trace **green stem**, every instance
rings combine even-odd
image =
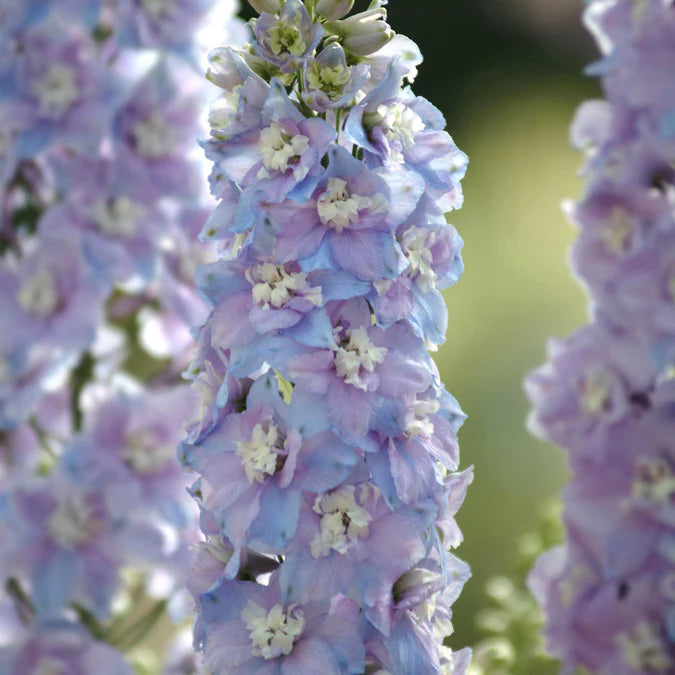
[[[77,614],[81,624],[82,624],[95,639],[102,640],[105,638],[105,630],[101,624],[91,612],[82,606],[77,604],[71,605]]]
[[[95,360],[89,351],[83,353],[79,362],[72,372],[70,378],[70,400],[72,421],[74,431],[77,432],[82,429],[83,421],[83,413],[81,408],[80,397],[87,383],[93,379],[94,372]]]
[[[17,579],[12,577],[6,580],[5,585],[5,591],[15,602],[17,614],[24,625],[28,625],[32,617],[35,613],[35,608],[30,599],[25,592]]]
[[[129,651],[140,642],[154,626],[164,613],[168,603],[167,600],[160,600],[149,611],[125,629],[121,635],[116,636],[110,632],[106,635],[105,639],[111,644],[125,651]]]
[[[338,108],[336,112],[336,131],[339,137],[340,132],[341,128],[341,121],[342,109]]]

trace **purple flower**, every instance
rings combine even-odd
[[[323,34],[323,29],[320,23],[313,23],[303,3],[299,0],[286,0],[283,5],[278,15],[263,12],[254,24],[254,33],[257,42],[256,46],[261,56],[270,63],[275,65],[284,73],[289,73],[298,70],[312,54],[317,46]]]

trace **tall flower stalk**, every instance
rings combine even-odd
[[[210,189],[221,201],[202,231],[202,240],[218,242],[219,259],[198,269],[198,287],[213,309],[200,331],[198,352],[188,372],[202,396],[201,410],[182,449],[184,464],[199,475],[191,490],[200,507],[204,542],[196,549],[190,586],[197,605],[195,639],[210,673],[333,673],[415,675],[465,672],[471,654],[441,646],[452,630],[450,607],[470,573],[450,551],[462,541],[454,518],[473,474],[460,471],[456,433],[465,416],[443,387],[428,351],[443,341],[448,317],[440,292],[455,283],[462,272],[461,239],[444,214],[462,204],[460,183],[468,162],[445,131],[442,113],[408,87],[422,58],[416,45],[390,29],[382,2],[375,1],[367,11],[349,16],[353,2],[342,0],[267,0],[250,3],[261,15],[250,23],[254,39],[241,49],[225,47],[212,51],[208,78],[224,91],[212,106],[206,153],[214,162]]]
[[[606,100],[583,103],[571,129],[574,143],[586,151],[587,189],[580,202],[569,207],[570,217],[581,229],[572,257],[574,268],[587,288],[592,301],[593,321],[568,339],[550,344],[550,362],[530,376],[526,386],[534,405],[533,430],[567,451],[574,476],[565,493],[566,544],[543,555],[531,575],[531,585],[548,617],[547,633],[550,651],[564,661],[568,673],[581,666],[596,674],[627,675],[675,672],[675,379],[675,70],[675,6],[671,0],[597,0],[589,3],[584,17],[604,56],[588,70],[602,79]]]
[[[174,449],[182,435],[182,418],[194,408],[193,396],[179,382],[192,341],[188,327],[207,313],[193,289],[193,271],[205,254],[193,241],[213,203],[203,189],[204,163],[196,143],[207,95],[198,63],[201,51],[195,33],[205,22],[217,20],[223,31],[234,10],[228,2],[169,0],[1,0],[0,5],[0,318],[0,528],[0,578],[5,591],[0,597],[0,673],[11,675],[34,673],[94,673],[120,675],[133,672],[131,652],[167,610],[178,618],[184,565],[197,517]],[[144,672],[189,673],[185,660],[194,661],[189,648],[179,646]]]

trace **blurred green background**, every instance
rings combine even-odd
[[[599,95],[598,84],[583,75],[583,66],[595,58],[594,44],[581,25],[582,0],[391,0],[388,7],[391,27],[417,41],[426,59],[413,89],[444,111],[450,133],[471,160],[464,184],[465,205],[450,218],[465,240],[464,258],[467,269],[459,284],[446,293],[450,317],[448,340],[436,356],[444,381],[470,416],[460,434],[463,465],[475,465],[475,480],[458,518],[466,539],[457,553],[472,566],[473,576],[455,607],[453,646],[472,645],[480,636],[474,618],[486,606],[485,587],[489,576],[512,571],[519,537],[537,526],[545,502],[558,496],[567,476],[563,454],[528,435],[524,426],[529,407],[521,388],[524,375],[545,360],[545,340],[570,333],[586,320],[586,302],[582,291],[571,275],[566,258],[575,233],[560,211],[562,199],[579,197],[583,186],[577,174],[582,157],[568,145],[568,129],[575,109],[582,100]]]

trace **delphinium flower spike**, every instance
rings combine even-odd
[[[0,403],[0,578],[4,592],[0,593],[0,672],[4,675],[51,673],[122,675],[134,673],[134,648],[160,617],[180,618],[183,572],[199,514],[185,491],[186,479],[175,454],[184,418],[196,403],[179,376],[189,361],[190,325],[206,315],[207,308],[193,289],[192,276],[206,252],[193,241],[213,203],[203,187],[205,163],[197,143],[209,95],[197,60],[202,52],[195,33],[216,9],[222,33],[235,11],[231,2],[167,0],[0,0]],[[179,645],[172,652],[174,660],[193,656]],[[159,672],[163,659],[158,653],[153,672]]]
[[[452,630],[450,607],[469,575],[467,567],[450,552],[462,539],[454,518],[472,478],[471,470],[460,472],[456,432],[465,418],[456,401],[443,387],[428,350],[444,340],[448,316],[440,292],[455,283],[462,272],[461,239],[444,214],[459,206],[467,159],[444,130],[442,113],[409,88],[422,57],[413,41],[392,33],[382,1],[350,17],[353,1],[265,0],[250,3],[260,15],[251,21],[252,41],[241,48],[221,47],[211,52],[208,78],[224,91],[212,105],[206,153],[213,161],[210,189],[221,201],[202,231],[201,239],[218,243],[219,259],[198,269],[197,285],[213,309],[198,334],[199,346],[189,373],[203,400],[182,450],[184,464],[199,475],[191,490],[200,507],[204,540],[196,549],[190,586],[197,605],[195,640],[211,673],[358,674],[424,675],[466,672],[469,650],[453,652],[442,643]]]
[[[601,78],[606,99],[583,103],[572,126],[572,140],[588,154],[584,169],[587,185],[584,197],[567,211],[581,230],[572,255],[573,266],[591,295],[593,321],[566,340],[550,343],[549,363],[530,375],[526,387],[534,406],[531,422],[535,432],[567,450],[574,476],[565,493],[566,544],[541,556],[531,576],[531,586],[547,614],[547,634],[550,651],[564,662],[567,673],[581,666],[598,675],[628,675],[675,672],[675,379],[675,69],[675,4],[670,0],[598,0],[588,3],[584,17],[604,56],[588,70]]]

